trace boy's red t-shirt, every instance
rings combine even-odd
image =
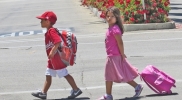
[[[61,42],[61,39],[56,30],[57,29],[51,28],[46,32],[45,37],[45,43],[47,56],[48,56],[51,50],[55,44]],[[49,59],[48,62],[48,67],[47,65],[48,68],[56,70],[65,68],[66,67],[67,67],[62,61],[60,57],[58,52],[56,52],[53,58]]]

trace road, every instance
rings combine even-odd
[[[58,20],[55,26],[61,29],[65,29],[73,31],[76,35],[78,39],[78,49],[76,65],[72,67],[68,67],[69,73],[74,77],[77,84],[83,91],[83,94],[75,100],[83,100],[87,99],[94,100],[101,96],[105,93],[104,73],[104,69],[106,57],[104,42],[105,35],[104,34],[108,26],[92,14],[87,7],[80,6],[80,0],[51,0],[47,1],[43,0],[33,0],[29,1],[21,0],[0,0],[0,10],[1,14],[0,18],[1,22],[0,27],[0,66],[0,100],[32,100],[37,98],[31,96],[31,92],[35,91],[42,88],[45,78],[44,74],[45,72],[47,60],[44,44],[44,36],[43,32],[46,30],[40,27],[40,20],[36,19],[35,16],[39,15],[47,10],[52,10],[58,15]],[[182,45],[181,47],[182,39],[182,30],[178,29],[172,29],[168,30],[156,30],[140,31],[126,32],[123,36],[125,47],[125,52],[129,61],[133,66],[137,67],[140,73],[147,65],[151,64],[167,73],[176,79],[176,84],[177,88],[172,88],[173,94],[165,96],[157,95],[150,89],[146,85],[138,76],[135,81],[144,85],[144,89],[140,97],[135,99],[131,98],[134,94],[134,89],[130,86],[124,83],[118,84],[114,84],[113,89],[113,93],[114,99],[119,100],[182,100],[182,92],[181,88],[182,78],[181,74],[182,66]],[[64,100],[69,95],[70,87],[64,78],[60,79],[58,78],[53,78],[53,82],[48,94],[48,99]]]
[[[182,8],[182,2],[179,0],[172,0],[170,2],[172,3],[170,5],[171,9],[169,13],[169,18],[175,22],[176,26],[176,28],[179,28],[177,29],[182,28],[182,12],[181,14]]]

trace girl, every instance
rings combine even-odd
[[[135,88],[135,95],[132,97],[138,97],[140,94],[143,88],[143,86],[139,84],[137,84],[134,80],[138,75],[137,69],[134,67],[125,59],[126,57],[124,53],[124,47],[122,38],[121,38],[124,31],[122,23],[120,16],[120,12],[118,8],[114,7],[112,7],[108,9],[106,13],[106,19],[108,23],[109,27],[106,33],[105,45],[106,47],[107,56],[107,60],[105,70],[106,89],[106,94],[102,96],[99,100],[113,100],[112,93],[112,86],[113,82],[119,83],[124,82],[128,83],[130,85]]]

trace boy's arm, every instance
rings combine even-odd
[[[59,42],[55,44],[51,50],[48,57],[49,59],[53,58],[54,55],[56,51],[60,45],[60,42]]]

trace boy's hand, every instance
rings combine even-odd
[[[48,60],[49,59],[53,58],[54,54],[53,52],[50,52],[48,56]]]
[[[48,60],[49,59],[53,58],[55,53],[56,53],[56,51],[58,48],[60,44],[60,42],[59,42],[55,44],[51,50],[48,56]]]

